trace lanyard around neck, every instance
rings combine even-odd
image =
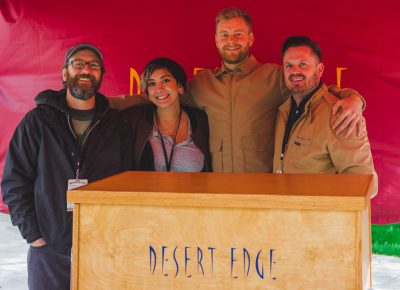
[[[178,124],[173,140],[173,142],[169,158],[168,159],[167,153],[163,139],[160,129],[159,125],[159,121],[158,116],[156,111],[155,115],[156,113],[156,118],[157,128],[162,146],[165,162],[167,172],[170,172],[171,170],[173,155],[174,150],[176,142],[176,138],[178,133],[181,121],[182,111],[180,107],[179,115]]]

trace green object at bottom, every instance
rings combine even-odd
[[[395,224],[383,225],[372,225],[372,253],[385,255],[392,256],[400,256],[400,223]]]

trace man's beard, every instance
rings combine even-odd
[[[78,99],[83,100],[87,100],[94,96],[100,87],[101,83],[101,78],[97,81],[94,76],[87,74],[81,74],[74,76],[76,77],[71,77],[67,70],[66,79],[66,85],[70,92],[72,96]],[[91,86],[81,86],[78,82],[79,78],[87,78],[91,80]]]
[[[304,86],[303,87],[299,87],[292,83],[287,81],[287,86],[291,94],[304,96],[313,91],[318,85],[320,81],[317,72],[314,72],[311,78],[307,79],[307,77],[303,74],[299,73],[290,75],[289,80],[293,77],[303,77],[306,82]]]
[[[239,64],[243,62],[249,55],[249,46],[245,45],[247,46],[243,47],[240,53],[236,55],[231,55],[225,54],[225,52],[224,48],[218,50],[221,57],[224,62],[230,64]]]

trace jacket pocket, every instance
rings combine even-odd
[[[209,142],[210,144],[210,151],[212,162],[212,168],[214,172],[222,172],[223,170],[223,162],[222,139],[216,138],[210,138]]]
[[[31,246],[29,247],[35,250],[38,250],[47,248],[48,246],[48,244],[47,244],[40,246],[34,246],[30,244],[29,246]]]
[[[292,144],[292,147],[297,150],[306,150],[312,142],[312,139],[307,139],[298,137],[296,138],[295,138]]]
[[[317,148],[313,148],[313,144],[312,139],[308,139],[296,137],[289,145],[285,162],[288,162],[300,170],[308,173],[309,168],[313,167],[314,160],[320,158],[320,150]]]
[[[241,140],[243,150],[244,166],[244,171],[249,172],[272,172],[272,168],[273,152],[274,141],[270,134],[264,133],[265,134],[260,134],[243,136]]]

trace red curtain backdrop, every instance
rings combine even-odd
[[[293,35],[307,35],[320,43],[324,56],[325,70],[324,81],[329,84],[337,84],[337,67],[347,68],[341,74],[341,86],[355,88],[368,100],[365,112],[375,165],[379,176],[379,196],[372,201],[372,222],[377,223],[400,222],[400,131],[397,108],[400,104],[400,72],[399,68],[400,52],[400,21],[398,15],[400,8],[400,1],[394,0],[374,1],[370,0],[306,1],[284,0],[280,1],[190,0],[162,1],[100,0],[70,1],[36,0],[0,0],[0,175],[2,170],[9,141],[15,128],[26,112],[34,107],[34,98],[37,93],[48,88],[61,89],[61,68],[66,50],[71,46],[81,42],[89,42],[99,47],[103,53],[106,71],[101,91],[107,95],[130,94],[130,69],[134,68],[140,73],[145,64],[154,57],[164,56],[172,58],[183,65],[189,77],[193,76],[193,69],[197,67],[213,68],[221,64],[214,44],[215,16],[223,7],[238,6],[247,10],[253,19],[255,42],[252,52],[260,62],[280,62],[280,46],[287,37]],[[0,209],[6,212],[6,208],[0,201]]]

